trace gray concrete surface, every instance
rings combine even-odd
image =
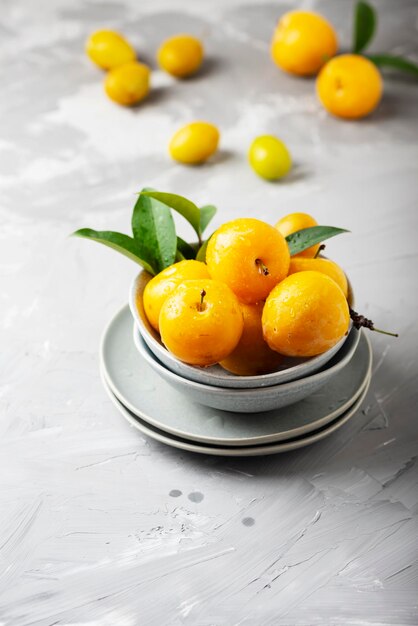
[[[271,64],[267,46],[277,17],[295,2],[264,3],[155,0],[151,2],[72,0],[26,2],[3,0],[0,18],[1,89],[0,108],[0,349],[0,622],[1,626],[60,625],[108,626],[165,625],[231,626],[292,625],[417,625],[417,536],[418,506],[417,439],[417,270],[418,86],[411,79],[386,76],[384,101],[372,118],[353,124],[329,118],[316,101],[313,81],[287,77]],[[372,386],[358,416],[331,438],[306,450],[254,460],[224,460],[182,453],[146,439],[130,428],[112,406],[100,384],[97,349],[103,326],[127,299],[129,283],[137,270],[131,262],[99,246],[67,237],[77,227],[127,230],[136,190],[146,185],[187,195],[199,203],[214,203],[220,208],[215,225],[235,216],[257,216],[272,222],[285,213],[298,210],[312,212],[320,222],[348,227],[353,233],[330,242],[327,252],[346,269],[355,288],[357,307],[383,327],[401,332],[399,340],[372,336],[375,361]],[[155,70],[152,96],[134,111],[116,107],[102,94],[102,75],[82,54],[88,32],[103,26],[120,29],[137,45],[140,58],[152,62],[157,45],[172,32],[189,31],[203,38],[207,51],[207,66],[195,79],[177,83]],[[166,152],[167,140],[180,125],[198,117],[215,122],[222,130],[221,152],[206,166],[190,170],[170,162]],[[381,21],[373,49],[407,53],[417,60],[417,1],[376,1]],[[275,133],[287,142],[297,165],[282,184],[267,184],[253,175],[244,156],[252,137],[263,132]],[[351,1],[300,2],[324,13],[337,26],[343,47],[350,45]],[[192,235],[179,221],[180,234]]]

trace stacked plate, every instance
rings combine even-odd
[[[227,456],[254,456],[288,451],[314,443],[334,432],[355,415],[367,391],[370,381],[372,357],[369,341],[363,333],[352,328],[346,339],[328,353],[315,358],[300,360],[290,359],[275,373],[259,376],[235,376],[216,366],[204,369],[185,365],[168,353],[147,321],[142,308],[142,293],[145,277],[141,274],[132,286],[130,309],[126,306],[112,319],[103,336],[101,351],[101,367],[103,383],[111,399],[122,414],[133,426],[154,439],[181,449],[207,454]]]

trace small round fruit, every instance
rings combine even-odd
[[[346,298],[338,285],[328,275],[315,271],[304,271],[289,276],[272,290],[266,301],[262,316],[263,334],[270,348],[284,355],[294,357],[312,357],[323,353],[332,348],[348,331],[350,318],[349,309]]]
[[[241,309],[243,314],[244,326],[243,332],[240,340],[234,351],[225,359],[219,363],[226,370],[238,375],[250,376],[269,373],[275,371],[282,362],[283,358],[280,354],[270,349],[266,342],[264,341],[261,321],[264,302],[260,302],[255,304],[241,304]]]
[[[90,59],[97,65],[103,69],[108,70],[133,61],[135,60],[136,56],[135,50],[124,37],[115,31],[107,30],[101,30],[93,33],[88,39],[86,43],[86,52]]]
[[[172,37],[163,42],[158,51],[157,58],[159,66],[168,73],[178,78],[182,78],[190,75],[196,72],[201,65],[203,58],[203,47],[200,41],[196,38],[187,34],[181,34]]]
[[[137,62],[132,62],[112,69],[106,76],[104,85],[106,94],[116,103],[127,106],[136,104],[145,98],[149,92],[150,71],[147,65]]]
[[[147,284],[143,293],[143,303],[145,312],[148,320],[155,330],[159,331],[159,317],[161,308],[167,297],[173,293],[177,286],[186,280],[195,279],[211,279],[206,264],[195,260],[183,260],[168,267],[152,278]]]
[[[177,131],[172,138],[169,144],[169,153],[173,159],[184,164],[198,164],[205,161],[216,152],[219,140],[219,131],[215,126],[207,122],[201,121],[196,121],[184,126]]]
[[[307,76],[316,74],[326,61],[335,55],[338,47],[336,32],[330,23],[320,15],[312,12],[302,11],[292,11],[282,16],[274,33],[271,48],[271,53],[274,61],[282,70],[296,75]]]
[[[348,284],[346,276],[344,272],[338,264],[331,260],[322,258],[306,258],[294,256],[290,259],[289,275],[303,271],[317,271],[326,274],[336,282],[343,292],[347,299],[348,294]]]
[[[300,230],[319,225],[313,217],[308,214],[300,212],[289,214],[280,219],[275,225],[275,226],[284,237],[294,233]],[[319,244],[316,244],[294,256],[312,258],[317,254],[319,249]]]
[[[268,180],[277,180],[285,176],[291,168],[292,162],[290,154],[285,144],[279,139],[270,135],[264,135],[256,138],[251,144],[248,155],[249,162],[253,170],[261,177]]]
[[[347,54],[336,57],[327,63],[321,71],[316,82],[317,95],[324,108],[330,113],[335,116],[347,119],[356,119],[364,117],[371,113],[379,104],[383,90],[383,84],[381,76],[375,65],[363,56],[351,54]]]
[[[165,301],[161,309],[159,323],[162,341],[169,351],[179,359],[189,364],[201,366],[208,366],[216,363],[227,357],[235,348],[239,341],[243,330],[243,318],[239,303],[236,297],[225,284],[214,280],[203,279],[183,281]]]
[[[223,225],[213,234],[208,243],[206,254],[206,262],[212,278],[225,282],[232,290],[241,302],[250,304],[265,299],[273,287],[287,276],[290,258],[287,242],[277,229],[266,223],[253,218],[239,218]]]

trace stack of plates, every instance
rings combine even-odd
[[[133,320],[127,305],[112,320],[104,333],[101,349],[101,371],[103,383],[112,401],[123,416],[136,428],[153,439],[181,449],[206,454],[225,456],[257,456],[293,450],[321,440],[334,432],[355,415],[362,402],[370,383],[372,358],[370,343],[365,335],[361,333],[355,352],[347,364],[331,378],[327,384],[302,401],[281,408],[259,413],[238,413],[211,408],[192,400],[163,379],[144,357],[144,348],[138,351],[133,339]]]

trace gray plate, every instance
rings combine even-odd
[[[371,349],[368,341],[363,335],[351,362],[324,388],[304,401],[282,410],[273,412],[241,415],[212,409],[191,401],[164,382],[142,359],[134,346],[132,338],[132,321],[128,310],[125,306],[113,319],[105,331],[102,342],[101,359],[103,373],[112,391],[125,406],[143,420],[157,428],[185,439],[217,445],[241,446],[274,442],[305,434],[325,425],[343,413],[360,394],[371,367]]]
[[[317,371],[325,365],[339,350],[343,345],[347,337],[342,338],[333,348],[322,354],[311,358],[285,358],[277,371],[268,374],[253,376],[237,376],[225,370],[219,365],[203,368],[188,365],[175,358],[163,345],[158,334],[150,325],[145,314],[142,303],[142,294],[146,284],[151,277],[147,272],[141,272],[131,284],[129,305],[132,315],[145,342],[151,351],[168,369],[181,376],[193,381],[213,386],[237,388],[254,388],[270,386],[299,379]],[[137,304],[137,294],[139,298],[139,308]]]
[[[207,455],[237,457],[261,456],[287,452],[313,444],[331,435],[356,414],[367,392],[372,375],[368,375],[362,393],[354,404],[338,418],[326,426],[308,435],[302,436],[279,443],[264,445],[256,445],[244,447],[233,447],[211,446],[194,443],[166,433],[143,421],[125,407],[115,396],[102,376],[104,386],[110,398],[119,411],[128,421],[132,426],[151,438],[170,446],[183,450]]]
[[[173,372],[160,363],[156,357],[148,348],[138,330],[134,327],[134,342],[141,356],[156,373],[177,390],[184,394],[191,400],[219,410],[240,413],[260,413],[280,409],[301,401],[316,392],[330,381],[353,357],[360,335],[354,328],[341,350],[319,371],[297,380],[266,387],[236,389],[238,388],[226,388],[195,382]]]

